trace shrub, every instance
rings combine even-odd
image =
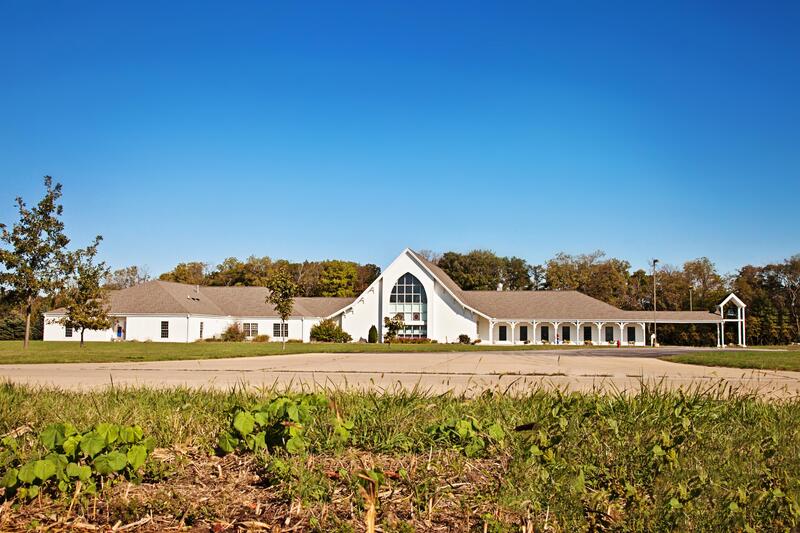
[[[240,323],[234,323],[229,325],[226,330],[222,333],[221,340],[225,342],[240,342],[245,340],[245,335]]]
[[[393,341],[394,343],[401,344],[434,344],[438,341],[425,338],[397,337]]]
[[[461,344],[470,344],[471,342],[469,335],[465,334],[460,334],[458,337],[458,342]]]
[[[378,339],[378,333],[377,329],[375,325],[372,325],[369,330],[368,335],[368,343],[377,343]]]
[[[270,341],[270,339],[269,335],[258,335],[251,340],[251,342],[260,343],[265,343]]]
[[[349,342],[353,339],[348,333],[344,332],[340,326],[337,323],[330,319],[325,319],[312,327],[310,331],[310,337],[312,341],[323,342],[329,342],[340,343]]]

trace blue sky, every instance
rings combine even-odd
[[[800,252],[798,204],[800,189],[800,2],[363,2],[49,2],[0,0],[0,221],[14,221],[14,196],[35,200],[41,193],[41,176],[49,173],[64,184],[65,221],[76,245],[87,243],[97,232],[105,237],[101,254],[112,266],[147,265],[154,275],[188,259],[215,263],[229,256],[267,255],[295,259],[343,258],[385,265],[405,246],[443,251],[487,248],[540,263],[560,251],[578,253],[601,249],[641,267],[653,256],[673,265],[698,256],[710,256],[724,272],[746,263],[770,262]]]

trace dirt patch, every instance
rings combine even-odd
[[[51,499],[46,496],[27,503],[8,501],[0,507],[0,531],[61,530],[146,531],[182,530],[199,531],[366,531],[365,521],[369,505],[360,472],[370,470],[382,477],[377,489],[376,522],[380,531],[468,531],[481,526],[487,514],[500,518],[497,506],[482,502],[482,496],[498,489],[510,459],[506,456],[490,459],[468,459],[456,451],[433,451],[428,454],[382,455],[351,451],[333,455],[311,455],[305,458],[237,456],[216,457],[197,450],[162,450],[156,451],[148,480],[140,484],[122,482],[106,488],[96,497],[81,496]]]

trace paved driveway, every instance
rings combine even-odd
[[[417,386],[432,392],[454,391],[474,394],[487,388],[520,392],[540,386],[566,388],[573,390],[608,390],[637,391],[643,384],[659,384],[666,387],[732,388],[773,397],[795,396],[800,392],[800,372],[748,370],[669,363],[653,357],[678,352],[682,349],[627,349],[618,351],[606,349],[531,351],[380,354],[313,354],[208,360],[127,363],[0,365],[0,379],[21,383],[55,386],[72,389],[88,389],[116,385],[171,387],[178,386],[228,388],[238,385],[254,387],[289,386],[296,388],[321,386],[390,389],[400,386],[408,388]]]

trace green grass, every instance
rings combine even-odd
[[[759,369],[800,371],[800,350],[796,347],[775,347],[765,351],[733,349],[682,354],[663,357],[664,360],[680,363],[713,366]]]
[[[230,426],[229,409],[236,405],[252,405],[274,392],[111,389],[95,392],[74,392],[0,384],[0,435],[28,424],[37,432],[50,423],[70,421],[82,430],[98,422],[137,423],[163,447],[174,447],[175,452],[157,454],[170,464],[150,469],[158,474],[142,487],[123,485],[94,499],[79,500],[71,515],[107,527],[152,516],[152,530],[181,525],[207,530],[214,524],[288,523],[302,531],[363,531],[365,501],[357,473],[362,469],[385,473],[378,492],[377,521],[384,531],[442,530],[505,531],[568,531],[604,530],[633,531],[790,531],[800,526],[800,398],[770,404],[752,396],[645,390],[637,395],[565,393],[534,390],[522,397],[488,393],[475,398],[405,392],[327,392],[339,416],[354,423],[349,444],[333,447],[324,428],[331,412],[317,412],[308,426],[308,455],[288,456],[279,450],[270,455],[213,457],[216,433]],[[439,438],[433,429],[452,419],[474,421],[484,429],[497,422],[506,434],[500,441],[490,441],[477,456],[468,456],[461,442]],[[20,530],[35,523],[45,528],[64,515],[71,495],[50,504],[46,499],[6,509],[0,529]],[[534,423],[533,431],[514,431],[516,425]],[[35,456],[35,446],[23,452]]]
[[[287,343],[284,351],[279,343],[229,343],[215,342],[173,343],[136,342],[114,343],[102,342],[86,343],[82,349],[76,342],[51,342],[33,341],[27,351],[23,350],[21,341],[0,341],[0,364],[55,363],[87,363],[208,359],[312,353],[374,353],[435,352],[470,351],[493,351],[578,348],[583,346],[505,345],[420,344],[369,344],[353,343],[339,344],[317,343]]]

